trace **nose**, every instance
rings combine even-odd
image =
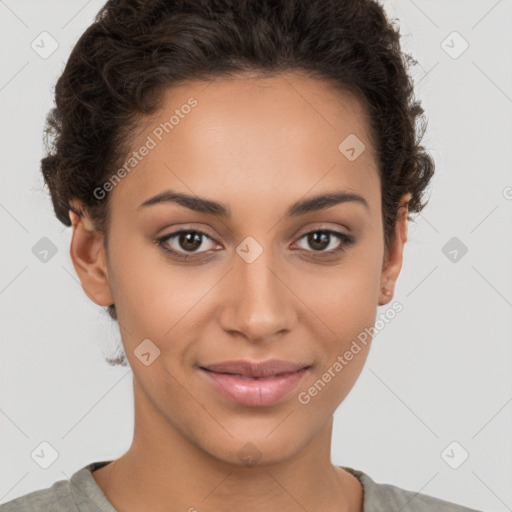
[[[275,340],[275,337],[293,329],[297,316],[294,304],[297,299],[286,282],[286,277],[273,262],[269,250],[261,253],[256,260],[249,263],[237,255],[232,269],[224,283],[224,294],[221,305],[220,318],[221,327],[227,332],[244,337],[250,341],[259,343],[269,340]]]

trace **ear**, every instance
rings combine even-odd
[[[76,211],[68,210],[73,230],[72,240],[70,247],[70,255],[76,272],[81,282],[83,290],[92,301],[101,306],[108,306],[114,303],[109,283],[106,253],[104,246],[104,233],[96,229],[87,213],[85,208],[81,207],[76,202],[72,202],[72,208]],[[81,212],[80,216],[75,211]]]
[[[395,226],[395,236],[384,259],[381,278],[379,297],[379,306],[387,304],[392,300],[394,293],[394,289],[402,266],[404,245],[407,239],[408,205],[412,195],[408,193],[402,196]]]

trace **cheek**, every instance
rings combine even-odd
[[[320,278],[309,280],[307,293],[308,301],[312,308],[336,335],[340,339],[346,340],[349,336],[357,335],[358,331],[374,323],[377,311],[381,272],[381,265],[380,252],[373,246],[370,251],[362,247],[352,253],[338,268],[334,268]]]
[[[353,254],[340,269],[329,274],[329,279],[318,280],[314,283],[318,293],[312,294],[310,287],[308,304],[318,316],[326,329],[322,329],[322,337],[317,336],[319,361],[318,367],[307,383],[311,387],[311,397],[319,395],[317,404],[333,409],[346,396],[359,376],[369,352],[371,341],[371,328],[374,324],[377,313],[378,299],[378,292],[380,284],[380,252],[374,247],[370,250],[361,250]]]
[[[167,259],[163,250],[140,234],[124,233],[119,229],[117,235],[112,237],[110,251],[111,281],[119,321],[130,331],[137,331],[144,336],[161,338],[199,299],[201,290],[196,283],[193,267],[173,263]]]
[[[328,328],[316,332],[315,352],[317,356],[317,366],[302,387],[297,398],[299,403],[307,407],[315,408],[332,414],[350,391],[360,375],[368,355],[372,341],[371,328],[374,324],[377,311],[374,292],[375,280],[369,273],[366,282],[354,272],[344,280],[333,280],[329,293],[319,296],[313,308],[319,315],[322,324]]]

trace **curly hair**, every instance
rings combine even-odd
[[[44,180],[50,191],[56,217],[70,227],[69,209],[82,216],[70,203],[74,198],[84,206],[98,230],[104,232],[107,248],[109,217],[109,196],[100,200],[92,192],[107,179],[129,151],[131,137],[142,117],[159,109],[165,89],[188,80],[208,80],[248,71],[256,71],[268,75],[297,70],[355,94],[365,107],[368,116],[370,137],[377,156],[381,187],[383,228],[386,249],[393,239],[402,195],[410,192],[409,213],[419,213],[427,203],[422,198],[434,171],[434,162],[420,144],[426,127],[423,109],[415,97],[408,67],[417,61],[401,51],[399,31],[376,0],[110,0],[101,8],[94,21],[78,40],[55,87],[55,106],[48,115],[45,133],[47,154],[41,161]],[[112,319],[118,320],[114,304],[107,310]]]

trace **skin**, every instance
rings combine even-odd
[[[308,511],[363,511],[363,489],[356,478],[330,461],[333,414],[355,383],[367,358],[370,342],[307,404],[298,402],[298,393],[309,389],[348,348],[359,333],[374,325],[378,306],[390,303],[400,270],[407,233],[406,204],[411,195],[405,195],[396,226],[396,236],[386,255],[384,249],[380,188],[376,159],[368,137],[366,112],[355,98],[323,82],[294,72],[266,78],[247,75],[219,79],[211,83],[193,82],[166,90],[161,110],[142,120],[132,147],[137,150],[157,126],[193,97],[199,102],[110,193],[111,220],[107,252],[102,232],[96,231],[86,212],[82,217],[69,212],[74,226],[70,254],[86,295],[102,307],[115,303],[125,351],[133,372],[135,423],[133,443],[125,454],[92,475],[116,509],[124,512],[184,510]],[[241,406],[221,396],[206,380],[197,366],[232,359],[266,360],[273,358],[311,364],[311,369],[297,389],[275,405],[263,407]],[[197,251],[210,256],[190,262],[172,258],[153,241],[180,228],[198,228],[208,232]],[[224,203],[231,210],[232,218],[194,212],[170,201],[138,210],[139,204],[168,188]],[[347,202],[294,218],[283,217],[287,208],[298,199],[340,189],[363,196],[369,208],[357,202]],[[316,251],[304,234],[323,228],[353,235],[355,242],[339,254],[323,255],[342,244],[334,236]],[[367,147],[355,161],[349,161],[337,147],[350,134],[355,134]],[[250,264],[238,255],[235,248],[250,235],[264,251]],[[161,352],[149,366],[143,365],[133,352],[148,337]],[[261,457],[255,466],[245,466],[237,456],[246,443],[253,443]],[[192,249],[175,238],[165,244],[186,255]]]

